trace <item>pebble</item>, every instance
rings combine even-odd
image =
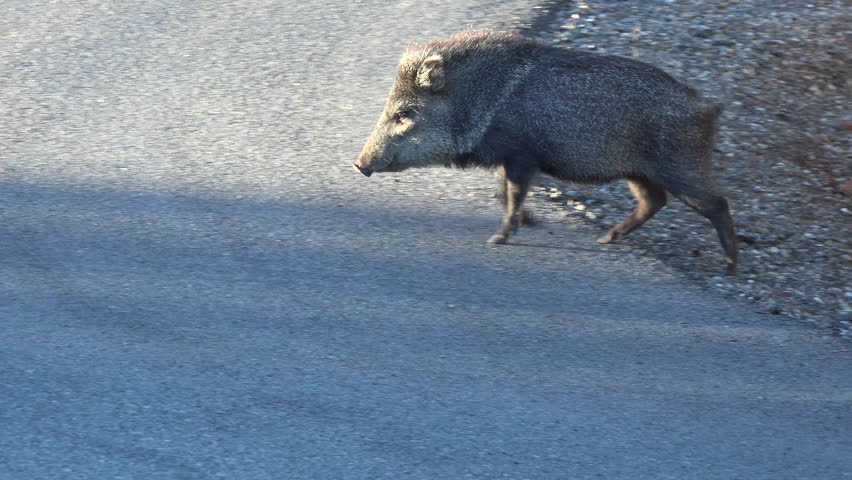
[[[701,26],[695,31],[694,36],[695,36],[699,38],[709,38],[714,34],[714,30],[711,29],[706,27]]]
[[[712,45],[719,46],[730,46],[734,45],[734,42],[729,39],[723,38],[716,38],[711,41]]]

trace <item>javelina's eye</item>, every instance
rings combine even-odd
[[[412,111],[410,110],[405,110],[397,113],[394,117],[395,122],[399,124],[403,123],[404,120],[409,119],[410,119],[412,115]]]

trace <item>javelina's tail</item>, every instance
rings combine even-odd
[[[709,105],[709,109],[712,114],[714,117],[718,117],[723,112],[724,108],[724,104],[722,103],[714,103]]]
[[[701,123],[703,126],[706,134],[711,144],[715,141],[715,137],[717,136],[719,124],[718,119],[724,109],[724,104],[720,103],[709,103],[711,104],[706,104],[702,115]]]
[[[678,154],[689,159],[688,163],[706,174],[710,174],[704,170],[708,164],[719,129],[719,117],[723,108],[723,104],[700,101],[695,103],[686,127],[679,143],[682,149]]]

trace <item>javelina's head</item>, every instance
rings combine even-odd
[[[401,171],[408,168],[449,162],[453,155],[453,142],[450,127],[451,104],[447,92],[447,74],[443,57],[437,54],[430,54],[421,50],[409,49],[400,61],[397,78],[392,88],[384,110],[373,131],[354,165],[355,169],[369,177],[374,172]]]

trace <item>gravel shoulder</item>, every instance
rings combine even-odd
[[[717,182],[730,199],[740,239],[742,269],[736,278],[719,278],[721,255],[716,237],[709,223],[675,199],[644,227],[610,248],[640,249],[681,271],[687,278],[727,296],[750,302],[762,313],[791,316],[845,338],[852,337],[852,152],[852,117],[849,110],[851,64],[848,46],[852,41],[852,12],[844,1],[783,2],[764,0],[720,1],[681,0],[653,0],[637,2],[579,0],[552,15],[540,38],[568,48],[587,49],[634,58],[656,65],[704,93],[708,99],[725,103],[714,159]],[[547,179],[530,195],[552,201],[558,215],[579,218],[604,231],[630,212],[635,204],[624,182],[598,186],[569,185]]]

